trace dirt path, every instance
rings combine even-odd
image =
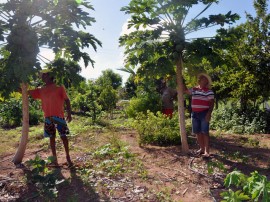
[[[219,186],[216,182],[212,180],[212,177],[199,170],[194,168],[194,164],[201,165],[201,169],[204,170],[203,166],[207,163],[204,159],[191,156],[186,156],[181,154],[181,146],[160,147],[156,146],[151,146],[139,147],[136,140],[136,133],[128,135],[123,136],[123,140],[127,142],[130,146],[130,150],[143,162],[148,171],[150,178],[147,184],[151,186],[153,189],[160,190],[165,190],[163,189],[171,190],[167,193],[176,201],[190,202],[193,201],[200,201],[204,202],[213,201],[212,188]]]

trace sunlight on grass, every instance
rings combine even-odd
[[[21,127],[16,128],[11,130],[8,130],[0,129],[0,155],[2,155],[6,153],[11,153],[15,152],[17,147],[20,140],[21,134]]]

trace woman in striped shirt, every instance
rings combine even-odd
[[[214,94],[212,90],[210,89],[211,87],[211,83],[212,83],[211,79],[208,75],[204,73],[201,73],[197,76],[198,80],[198,86],[188,89],[185,86],[184,92],[192,96],[192,100],[191,104],[192,112],[191,119],[192,117],[192,133],[196,135],[197,137],[198,145],[199,143],[200,149],[196,153],[201,154],[205,157],[209,157],[209,123],[211,118],[211,114],[214,106]]]

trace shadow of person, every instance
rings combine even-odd
[[[76,167],[72,167],[67,170],[63,168],[59,169],[59,175],[62,175],[62,179],[65,179],[61,172],[70,172],[70,179],[66,180],[66,182],[61,185],[58,190],[58,198],[57,196],[58,201],[73,201],[88,202],[86,201],[93,202],[98,202],[100,201],[100,197],[98,193],[96,193],[95,189],[89,184],[91,183],[85,183],[77,173],[77,169]]]
[[[34,172],[26,167],[23,170],[25,176],[27,181],[26,180],[27,187],[19,194],[20,196],[18,201],[51,201],[49,200],[56,201],[63,201],[98,202],[100,201],[100,197],[98,193],[96,193],[93,187],[88,183],[84,183],[80,176],[77,173],[76,167],[68,168],[60,167],[50,167],[49,170],[50,170],[49,174],[43,176],[41,175],[38,176],[34,174]],[[51,183],[51,186],[48,186],[48,183]],[[66,177],[66,176],[70,174],[70,177]]]

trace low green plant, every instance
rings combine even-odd
[[[231,190],[233,189],[229,189],[228,191],[221,193],[221,197],[222,196],[224,200],[222,200],[223,202],[228,201],[234,202],[250,200],[252,201],[269,202],[270,200],[270,181],[268,181],[266,176],[260,174],[256,171],[252,172],[249,177],[239,171],[233,171],[227,175],[224,181],[224,184],[226,188],[232,187],[239,190],[235,191]]]
[[[163,202],[173,202],[173,200],[171,198],[171,193],[170,195],[171,190],[167,188],[165,188],[165,189],[157,193],[156,196],[158,200],[158,201]]]
[[[47,164],[53,163],[54,159],[53,157],[49,157],[46,161],[42,159],[37,155],[36,156],[36,157],[27,161],[26,164],[30,167],[31,171],[27,176],[28,181],[34,183],[40,195],[44,197],[49,199],[56,198],[58,193],[57,186],[59,184],[63,182],[65,180],[58,180],[55,172],[48,169]]]
[[[247,108],[244,112],[237,104],[232,105],[226,104],[228,105],[221,106],[213,111],[213,115],[211,121],[211,128],[215,130],[219,130],[240,134],[244,134],[265,133],[269,133],[270,117],[270,113],[266,111],[264,111],[256,107],[251,107]]]
[[[209,161],[207,164],[208,175],[209,174],[213,174],[215,170],[216,169],[217,169],[223,172],[226,172],[226,169],[223,163],[218,161]]]
[[[105,171],[110,176],[115,176],[119,174],[124,173],[128,167],[124,165],[128,165],[134,160],[134,156],[128,151],[128,147],[123,144],[119,142],[114,141],[113,143],[109,143],[100,147],[93,153],[93,157],[96,159],[102,160],[101,162],[97,164],[97,167],[100,168]]]
[[[245,155],[239,151],[233,152],[226,152],[222,151],[221,154],[225,157],[223,158],[228,159],[236,161],[243,163],[247,163],[250,158],[248,155]]]
[[[155,114],[149,111],[148,111],[146,115],[140,112],[133,123],[133,127],[138,131],[139,135],[139,145],[150,144],[162,145],[179,144],[181,143],[179,132],[179,125],[178,120],[176,115],[174,115],[172,119],[169,118],[158,112]]]
[[[224,192],[220,195],[222,196],[224,200],[220,201],[223,202],[240,202],[245,201],[250,199],[249,196],[241,192],[241,190],[239,190],[235,192],[230,189],[226,192]]]

